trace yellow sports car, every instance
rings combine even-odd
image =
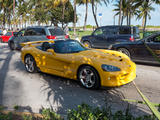
[[[26,70],[31,73],[36,72],[39,70],[46,73],[52,74],[71,79],[78,80],[80,81],[81,85],[82,85],[86,88],[92,88],[96,89],[100,87],[101,86],[107,86],[111,87],[116,86],[120,86],[130,82],[135,79],[136,75],[136,67],[135,63],[132,62],[129,57],[122,53],[116,51],[97,49],[90,49],[85,47],[80,43],[78,41],[72,40],[68,39],[70,40],[64,40],[44,41],[25,43],[24,43],[20,45],[24,46],[21,51],[21,58],[23,62],[25,65]]]

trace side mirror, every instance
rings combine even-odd
[[[55,51],[52,49],[48,49],[47,52],[52,53],[50,54],[55,55]]]

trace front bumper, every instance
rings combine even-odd
[[[126,71],[122,71],[124,70],[117,72],[102,72],[101,76],[100,74],[101,80],[101,84],[102,86],[113,87],[124,85],[132,81],[136,78],[136,67],[135,63],[131,62],[129,66],[130,66],[128,70]]]

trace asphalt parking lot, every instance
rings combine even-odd
[[[8,106],[8,109],[12,109],[16,105],[21,106],[21,111],[38,112],[42,107],[47,108],[51,107],[58,113],[65,115],[68,109],[71,109],[82,103],[86,103],[95,107],[104,107],[107,103],[111,106],[113,110],[125,109],[127,106],[127,102],[123,102],[122,99],[126,98],[127,99],[131,99],[142,100],[132,83],[116,88],[103,88],[99,90],[89,90],[79,86],[79,83],[75,81],[50,75],[43,73],[39,73],[31,74],[27,73],[21,61],[20,56],[20,51],[10,51],[6,43],[0,43],[0,105]],[[156,103],[160,103],[160,75],[159,73],[160,67],[151,65],[137,64],[137,77],[135,80],[135,82],[140,89],[149,100]],[[129,103],[132,111],[136,114],[143,114],[150,113],[148,108],[144,105],[141,105],[133,103]]]

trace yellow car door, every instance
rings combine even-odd
[[[66,66],[69,66],[70,62],[68,58],[68,54],[61,54],[57,53],[53,54],[51,52],[45,51],[44,50],[42,57],[42,59],[41,59],[45,64],[45,71],[43,71],[49,73],[54,74],[60,76],[64,76],[64,69],[68,67]]]

